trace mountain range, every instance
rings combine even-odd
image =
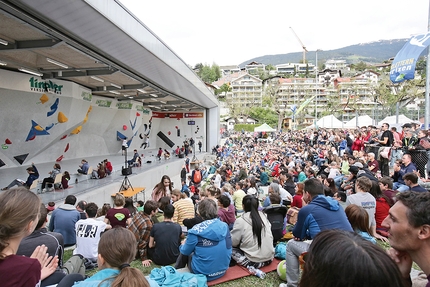
[[[360,62],[371,63],[381,63],[390,58],[395,57],[398,52],[409,39],[393,39],[391,40],[382,40],[366,43],[361,43],[337,49],[324,51],[318,51],[318,62],[321,63],[321,62],[329,59],[344,60],[348,63],[356,63]],[[254,61],[255,62],[262,63],[266,65],[270,64],[275,65],[287,63],[297,63],[302,61],[303,52],[297,52],[293,53],[272,55],[266,55],[253,58],[238,65],[243,68],[247,64]],[[315,51],[308,51],[306,54],[306,60],[315,64]]]

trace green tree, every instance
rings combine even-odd
[[[198,64],[195,66],[200,68],[197,72],[197,74],[202,80],[203,81],[207,83],[212,83],[218,80],[221,76],[221,71],[219,67],[219,66],[214,63],[212,66]]]
[[[232,89],[230,85],[226,83],[224,83],[219,89],[215,90],[215,95],[226,97],[226,96],[229,91],[230,93]],[[225,93],[224,94],[224,95],[221,94]]]

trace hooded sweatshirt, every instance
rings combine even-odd
[[[191,263],[191,269],[193,273],[206,275],[208,281],[214,280],[223,276],[229,267],[232,250],[231,238],[229,229],[226,223],[222,222],[217,217],[216,219],[206,220],[194,226],[188,233],[185,244],[180,246],[180,252],[183,254],[188,256],[194,252]]]
[[[64,245],[67,246],[74,245],[76,242],[75,224],[80,218],[80,214],[73,205],[67,204],[63,204],[58,208],[54,210],[51,216],[49,224],[49,230],[55,232],[62,234],[64,241]]]
[[[318,195],[312,199],[312,201],[306,206],[301,208],[298,214],[298,219],[293,231],[293,236],[302,240],[308,239],[312,239],[321,231],[331,229],[337,229],[349,231],[353,231],[353,230],[349,222],[343,209],[335,199],[322,195]]]
[[[234,223],[236,219],[235,213],[235,209],[234,205],[230,205],[228,208],[228,210],[226,210],[223,208],[219,208],[218,211],[218,216],[220,219],[222,221],[228,224],[229,225]]]

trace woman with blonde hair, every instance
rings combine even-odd
[[[104,222],[111,225],[112,227],[113,228],[119,226],[124,228],[131,223],[131,215],[129,209],[128,209],[124,207],[125,203],[125,198],[122,194],[118,193],[117,193],[114,199],[114,207],[108,210],[105,216]]]
[[[135,258],[137,246],[137,242],[134,235],[130,230],[123,228],[115,228],[105,232],[101,238],[98,247],[98,259],[97,259],[99,271],[88,279],[76,283],[72,286],[87,287],[122,287],[154,287],[159,285],[150,279],[145,277],[141,271],[136,268],[131,267],[130,264]]]

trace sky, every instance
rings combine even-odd
[[[316,49],[331,50],[356,44],[382,40],[409,38],[413,35],[426,33],[428,29],[429,7],[429,0],[366,0],[356,1],[334,0],[265,0],[261,1],[249,0],[219,0],[215,1],[189,0],[178,1],[170,0],[159,1],[119,0],[186,63],[192,66],[198,63],[224,65],[236,65],[253,58],[266,55],[283,54],[293,52],[302,52],[302,46],[289,27],[292,27],[309,52],[314,54]]]

